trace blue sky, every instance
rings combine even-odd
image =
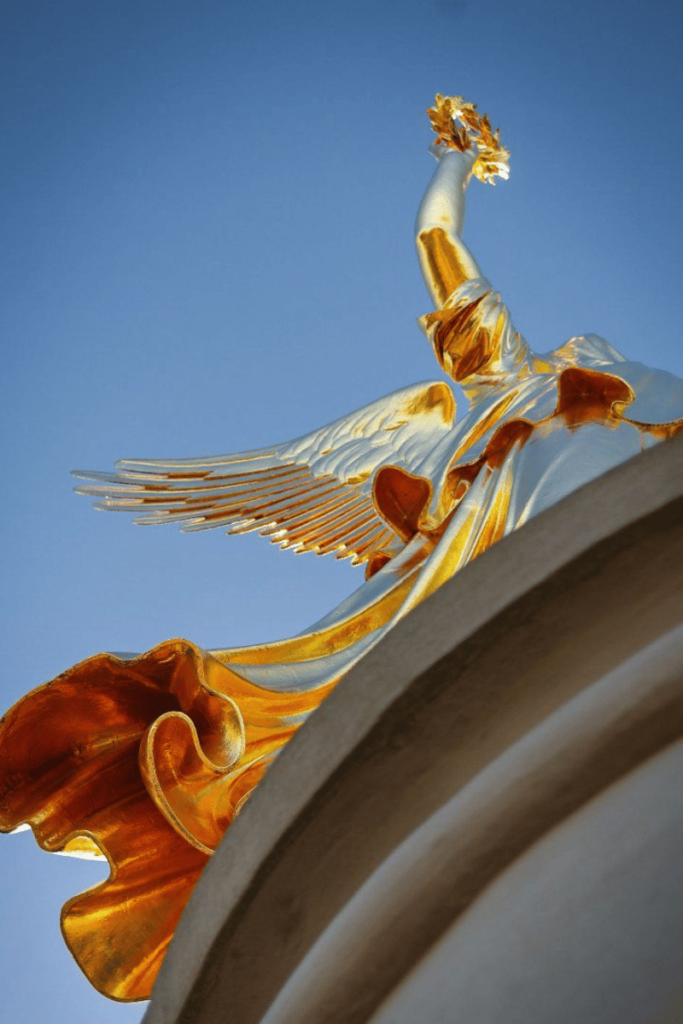
[[[680,334],[681,140],[681,6],[670,2],[474,3],[469,0],[355,0],[328,5],[300,0],[247,5],[215,0],[6,0],[0,5],[1,229],[4,484],[1,556],[4,599],[2,705],[99,649],[139,651],[178,634],[209,648],[274,639],[304,628],[362,581],[346,563],[280,552],[262,539],[133,528],[126,517],[97,514],[71,491],[71,467],[108,468],[117,457],[205,455],[251,448],[296,436],[408,383],[441,376],[414,318],[430,309],[413,250],[413,216],[433,166],[425,111],[436,91],[462,94],[489,112],[512,151],[510,182],[471,188],[465,237],[533,347],[543,352],[586,330],[600,333],[629,356],[683,374]],[[61,943],[57,919],[62,901],[103,876],[98,867],[42,853],[27,834],[0,841],[0,982],[7,1019],[61,1023],[88,1016],[100,1023],[139,1021],[145,1006],[109,1004],[90,989]]]

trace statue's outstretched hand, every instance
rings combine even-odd
[[[452,158],[457,153],[463,166],[471,172],[479,156],[477,149],[473,146],[463,151],[458,150],[454,147],[442,142],[435,142],[430,145],[429,151],[439,163],[446,154],[451,154]]]

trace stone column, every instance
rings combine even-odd
[[[288,746],[229,832],[200,880],[169,951],[144,1022],[150,1024],[417,1024],[678,1024],[683,1018],[683,466],[683,436],[653,448],[581,489],[484,554],[425,602],[357,666]]]

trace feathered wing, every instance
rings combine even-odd
[[[230,534],[257,531],[284,548],[353,559],[355,565],[366,561],[397,537],[377,512],[372,495],[372,477],[380,466],[392,464],[410,471],[452,426],[455,416],[455,400],[451,390],[444,382],[429,382],[402,389],[309,434],[271,448],[209,458],[169,460],[121,460],[114,474],[74,470],[74,475],[97,482],[76,488],[79,493],[98,497],[97,508],[141,513],[133,521],[142,524],[178,523],[185,532],[225,526]]]

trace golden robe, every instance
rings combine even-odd
[[[470,410],[456,424],[453,391],[441,380],[404,389],[312,435],[269,451],[221,459],[149,464],[117,476],[106,507],[143,507],[155,519],[190,521],[190,528],[231,522],[237,530],[258,528],[284,545],[348,554],[367,564],[366,582],[335,610],[295,638],[252,647],[204,652],[184,640],[171,640],[132,660],[98,654],[24,697],[0,724],[0,829],[7,832],[27,821],[43,849],[103,853],[111,866],[110,879],[65,904],[61,922],[67,944],[92,983],[105,994],[123,1000],[147,998],[180,914],[205,863],[274,757],[344,675],[406,613],[477,555],[573,490],[683,427],[683,382],[669,374],[629,362],[597,335],[575,338],[546,356],[536,356],[516,331],[506,308],[483,278],[460,285],[440,310],[421,319],[443,369],[462,385]]]

